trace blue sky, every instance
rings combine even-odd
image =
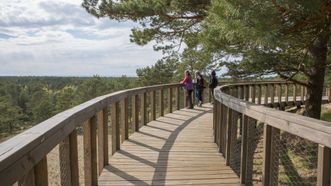
[[[135,76],[136,69],[154,64],[157,59],[161,58],[161,53],[153,52],[152,44],[142,47],[129,42],[129,36],[134,23],[126,22],[118,23],[107,18],[101,19],[97,19],[88,14],[81,6],[81,0],[1,0],[0,7],[0,76],[16,75],[23,76],[27,75],[54,76],[89,76],[97,74],[103,76],[119,76],[124,75]]]

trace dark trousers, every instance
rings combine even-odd
[[[202,99],[203,89],[196,89],[196,103],[198,106],[199,102],[200,100],[202,104],[203,100]]]
[[[186,106],[188,106],[188,108],[193,108],[192,98],[192,94],[193,90],[186,90]]]

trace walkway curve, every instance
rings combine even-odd
[[[197,107],[194,109],[183,109],[166,115],[157,119],[140,128],[140,131],[131,135],[129,140],[125,141],[121,146],[121,150],[118,151],[110,158],[109,165],[105,167],[98,181],[99,185],[228,185],[240,185],[238,176],[233,171],[230,167],[225,166],[223,156],[218,151],[217,145],[213,142],[212,121],[212,105],[207,104],[202,107]]]

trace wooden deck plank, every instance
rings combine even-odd
[[[121,150],[117,151],[109,160],[110,165],[105,167],[99,179],[99,185],[240,185],[238,176],[233,171],[230,167],[225,166],[225,161],[222,155],[218,153],[217,145],[213,142],[211,105],[204,105],[204,107],[191,110],[187,109],[176,111],[149,123],[133,134],[121,146]]]

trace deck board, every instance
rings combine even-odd
[[[212,120],[212,109],[211,105],[205,105],[201,108],[189,109],[183,109],[167,115],[149,123],[141,128],[139,132],[132,134],[128,140],[121,144],[121,149],[112,156],[109,160],[110,165],[105,167],[98,181],[100,185],[228,185],[240,185],[238,176],[233,171],[230,167],[225,166],[224,158],[218,152],[217,145],[213,143]]]

